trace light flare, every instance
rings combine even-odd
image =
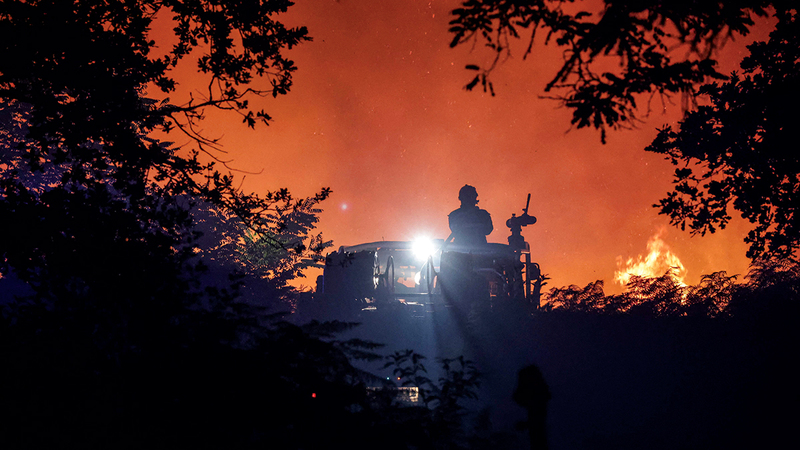
[[[680,259],[672,252],[670,248],[660,237],[664,232],[663,228],[648,240],[646,255],[639,255],[635,258],[628,258],[624,263],[621,256],[617,256],[617,269],[614,276],[615,281],[623,286],[627,285],[633,276],[648,278],[659,278],[669,271],[674,280],[682,287],[688,286],[685,282],[687,271]]]
[[[434,256],[438,250],[436,244],[430,239],[421,237],[414,240],[412,244],[412,251],[414,255],[418,260],[423,261],[427,260],[430,257]]]

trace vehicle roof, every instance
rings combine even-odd
[[[513,249],[508,244],[492,243],[477,245],[467,245],[450,243],[445,246],[443,239],[433,239],[434,244],[441,249],[443,246],[445,251],[449,251],[465,253],[513,253]],[[377,242],[366,243],[350,246],[343,246],[338,249],[340,253],[348,252],[349,253],[363,251],[383,251],[412,250],[415,241],[375,241]]]

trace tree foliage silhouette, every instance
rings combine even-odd
[[[545,296],[544,311],[556,311],[618,315],[622,314],[646,317],[718,317],[745,316],[755,310],[762,311],[775,306],[774,313],[780,314],[782,310],[793,310],[800,305],[800,262],[796,258],[772,259],[757,259],[753,262],[744,282],[737,282],[739,275],[728,275],[724,270],[703,276],[697,285],[687,286],[680,282],[669,270],[661,276],[652,278],[636,276],[632,277],[622,294],[608,295],[604,293],[602,280],[590,283],[585,287],[571,286],[551,289]]]
[[[491,74],[501,62],[512,55],[512,43],[524,34],[528,44],[522,57],[535,56],[534,45],[538,35],[547,44],[554,44],[563,49],[563,63],[545,88],[545,94],[573,111],[572,124],[578,127],[593,127],[601,131],[601,138],[604,142],[606,129],[632,125],[636,120],[637,102],[655,93],[664,96],[679,94],[690,97],[696,93],[696,87],[709,78],[724,78],[715,68],[715,50],[728,38],[747,34],[754,23],[752,16],[767,16],[769,6],[779,10],[792,5],[782,1],[756,0],[727,2],[603,1],[598,12],[597,4],[560,0],[464,0],[459,8],[452,11],[451,32],[453,36],[451,47],[472,43],[483,43],[494,55],[490,63],[483,66],[471,64],[465,68],[478,72],[466,86],[467,91],[479,85],[494,96]],[[614,71],[613,57],[618,62]]]
[[[0,63],[0,117],[3,125],[0,137],[0,213],[7,218],[0,229],[3,273],[13,273],[33,288],[39,297],[65,297],[58,290],[101,299],[128,294],[119,286],[132,286],[131,298],[152,296],[160,282],[177,282],[191,259],[196,237],[191,210],[199,201],[237,217],[256,236],[279,247],[287,244],[276,239],[292,222],[292,214],[313,214],[303,206],[323,200],[330,193],[326,188],[309,201],[295,201],[286,189],[259,195],[237,189],[232,176],[218,170],[219,143],[197,132],[206,109],[215,108],[240,114],[246,126],[270,120],[266,112],[253,110],[251,99],[288,93],[295,66],[282,52],[308,39],[306,28],[287,28],[273,18],[288,7],[290,2],[205,2],[159,1],[113,2],[66,2],[41,0],[32,2],[10,1],[0,5],[0,37],[4,57]],[[206,92],[174,104],[166,95],[176,95],[175,69],[182,60],[196,56],[198,73],[206,78]],[[175,131],[191,138],[183,148],[153,137],[154,133]],[[174,23],[171,36],[161,36],[157,42],[152,28],[157,17]],[[289,244],[296,255],[312,254],[320,245],[294,240]],[[169,271],[158,263],[176,265]]]
[[[430,379],[424,363],[425,357],[410,350],[402,350],[388,356],[384,368],[391,368],[393,376],[400,381],[401,386],[418,388],[419,405],[410,409],[394,411],[396,415],[402,415],[402,419],[398,417],[396,421],[400,423],[416,423],[412,429],[417,433],[407,441],[416,447],[427,448],[470,448],[469,441],[471,433],[465,427],[464,421],[467,409],[465,403],[477,397],[477,390],[480,385],[480,375],[474,363],[462,356],[455,358],[442,358],[436,359],[442,369],[442,374],[436,383]]]
[[[201,206],[193,211],[196,227],[202,234],[197,244],[202,258],[209,262],[210,269],[219,282],[225,283],[229,273],[234,272],[241,284],[240,295],[247,300],[256,303],[268,291],[272,306],[288,311],[295,309],[298,291],[289,283],[302,275],[303,271],[312,267],[324,267],[324,259],[322,253],[333,244],[323,239],[321,233],[313,233],[320,211],[316,199],[286,200],[275,205],[274,210],[264,214],[276,223],[273,230],[263,233],[255,232],[236,216],[231,213],[209,205]]]
[[[709,99],[709,103],[688,114],[675,131],[669,126],[664,127],[647,150],[660,153],[677,166],[673,183],[676,188],[657,204],[662,214],[669,216],[672,224],[696,234],[714,233],[719,228],[725,228],[731,217],[730,207],[754,225],[744,241],[749,244],[748,257],[757,258],[762,256],[783,258],[796,252],[800,244],[800,157],[797,151],[797,139],[793,127],[800,119],[800,23],[795,12],[777,12],[779,21],[767,42],[757,42],[749,46],[750,54],[741,62],[742,76],[734,72],[726,82],[704,85],[699,91]]]
[[[339,415],[360,399],[361,374],[353,368],[343,347],[306,329],[268,319],[261,309],[242,301],[238,283],[208,283],[209,266],[220,262],[201,246],[198,216],[209,207],[235,221],[237,231],[276,247],[272,273],[281,287],[325,246],[311,231],[316,222],[316,204],[328,196],[327,188],[311,199],[295,200],[286,189],[259,195],[241,191],[221,168],[219,143],[198,133],[206,109],[215,108],[240,115],[246,127],[270,120],[250,102],[288,92],[295,67],[283,52],[308,39],[305,28],[288,28],[274,19],[292,3],[242,0],[234,2],[164,0],[116,1],[8,1],[0,3],[0,234],[0,357],[3,361],[0,424],[4,444],[24,446],[140,447],[161,441],[171,446],[242,446],[276,439],[270,434],[312,440],[305,414]],[[181,102],[168,98],[177,95],[174,68],[189,58],[196,58],[198,74],[205,78],[206,91]],[[278,423],[263,414],[265,403],[284,410]],[[173,24],[171,36],[152,32],[156,21]],[[165,132],[189,142],[182,147],[166,141]],[[28,287],[19,294],[6,289],[16,280]],[[307,408],[314,388],[323,400]],[[262,296],[281,296],[280,288],[262,292]]]

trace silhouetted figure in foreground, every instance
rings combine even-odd
[[[525,425],[528,429],[530,438],[531,450],[543,450],[547,448],[546,421],[547,404],[551,397],[549,389],[539,368],[533,364],[520,370],[518,374],[518,384],[513,396],[514,401],[521,406],[527,409],[528,413],[528,419]]]
[[[460,189],[458,198],[461,202],[461,207],[450,213],[448,217],[454,243],[472,245],[487,243],[486,236],[492,232],[493,226],[490,214],[487,211],[477,207],[478,200],[477,199],[478,195],[476,190],[473,186],[465,185]]]

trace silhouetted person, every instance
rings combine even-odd
[[[513,396],[514,401],[521,406],[527,409],[528,413],[528,419],[526,426],[529,432],[531,448],[533,450],[543,450],[547,448],[546,427],[546,420],[547,404],[551,397],[549,389],[539,368],[533,364],[520,370],[518,374],[518,384]]]
[[[487,243],[486,236],[492,232],[493,226],[490,214],[486,211],[477,207],[478,200],[477,199],[478,195],[476,189],[470,185],[465,185],[460,189],[458,198],[461,202],[461,207],[450,213],[448,217],[454,243],[472,245]]]

